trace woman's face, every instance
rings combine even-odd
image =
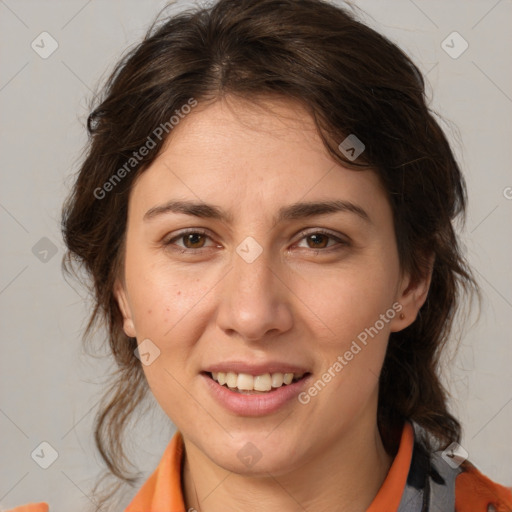
[[[308,114],[293,102],[268,102],[274,113],[231,99],[195,109],[173,129],[169,142],[154,163],[139,176],[131,191],[127,227],[124,284],[116,284],[116,295],[124,317],[124,331],[138,340],[143,369],[155,398],[186,439],[217,465],[236,473],[282,474],[309,462],[313,457],[350,439],[357,444],[358,433],[376,432],[377,384],[390,332],[410,325],[424,299],[424,290],[412,289],[400,270],[390,205],[375,172],[348,170],[330,159]],[[212,380],[211,372],[232,387],[261,389],[258,393],[242,394]],[[289,373],[296,379],[304,374],[296,383],[280,385]],[[329,202],[330,208],[312,204]]]

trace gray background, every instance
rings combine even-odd
[[[1,160],[0,223],[2,232],[0,285],[1,331],[2,335],[0,413],[0,508],[32,501],[49,501],[52,512],[76,510],[90,504],[89,490],[99,470],[99,458],[94,450],[91,429],[95,406],[100,397],[108,362],[86,356],[79,342],[88,307],[81,290],[74,290],[62,277],[60,263],[64,248],[59,229],[59,211],[86,140],[84,125],[88,112],[88,98],[127,46],[138,42],[165,1],[48,1],[0,0],[0,64]],[[448,121],[442,123],[453,143],[467,178],[470,204],[467,226],[462,235],[471,262],[483,289],[484,301],[479,322],[463,325],[459,354],[446,360],[445,377],[453,396],[452,407],[464,425],[463,445],[472,461],[492,479],[512,486],[512,346],[510,332],[512,311],[511,232],[512,194],[511,153],[512,75],[510,63],[512,4],[511,0],[445,1],[407,0],[365,0],[354,3],[367,13],[363,19],[403,47],[427,75],[433,108]],[[146,474],[155,466],[173,430],[156,406],[134,433],[138,467]],[[45,471],[31,457],[31,453],[45,440],[58,452],[58,459]],[[451,58],[440,45],[455,30],[470,44],[459,58]],[[30,45],[45,30],[58,42],[58,49],[44,60]],[[447,39],[454,52],[462,49],[461,41]],[[128,503],[136,490],[128,490],[118,510]],[[183,8],[185,1],[169,12]]]

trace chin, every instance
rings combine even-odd
[[[299,465],[296,460],[297,454],[296,445],[292,446],[283,442],[278,438],[270,440],[267,432],[259,432],[258,436],[244,435],[242,440],[232,443],[233,449],[228,445],[219,453],[211,453],[210,458],[219,466],[227,470],[240,475],[257,477],[261,476],[266,477],[269,473],[273,475],[285,474],[292,470]],[[294,457],[290,456],[294,453]]]
[[[225,455],[219,459],[214,459],[215,463],[224,469],[242,476],[258,478],[259,477],[268,477],[269,475],[276,476],[290,472],[293,468],[289,457],[284,453],[282,454],[273,454],[271,458],[262,454],[260,458],[255,457],[251,462],[246,455],[241,459],[237,457],[233,458],[232,457],[226,458]]]

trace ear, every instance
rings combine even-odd
[[[118,279],[115,283],[114,288],[114,295],[118,304],[120,310],[123,317],[123,329],[125,333],[128,337],[136,337],[135,327],[133,322],[131,310],[126,294],[123,284]]]
[[[398,313],[391,323],[391,332],[397,332],[404,329],[413,323],[416,319],[419,311],[427,299],[432,277],[435,256],[433,253],[428,260],[428,268],[422,277],[412,282],[410,275],[406,274],[402,279],[397,298],[397,302],[401,305],[401,309],[395,309]]]

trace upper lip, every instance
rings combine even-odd
[[[301,366],[283,362],[270,362],[257,364],[240,361],[232,361],[230,362],[224,362],[210,365],[202,371],[207,372],[226,372],[243,373],[255,376],[266,374],[279,373],[290,373],[301,374],[310,373],[307,369]]]

